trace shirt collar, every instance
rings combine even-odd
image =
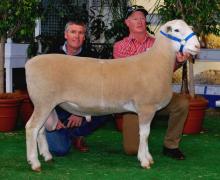
[[[67,47],[66,49],[67,42],[65,40],[64,46],[63,44],[62,49],[65,53],[66,55],[67,53]],[[82,49],[82,47],[76,52],[77,53],[71,54],[75,56],[81,53]]]
[[[134,37],[133,35],[129,35],[128,38],[130,41],[135,41],[136,42],[138,42]],[[142,42],[141,43],[144,43],[148,39],[149,36],[148,33],[145,34],[145,38],[144,38],[144,41]],[[140,42],[139,43],[140,43]]]

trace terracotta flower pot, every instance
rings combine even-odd
[[[208,105],[208,101],[204,98],[200,96],[196,96],[195,98],[190,98],[189,105],[189,113],[184,126],[183,133],[184,134],[196,134],[201,132],[202,131],[202,127],[205,114],[205,110],[206,110]]]
[[[25,125],[26,125],[27,122],[31,116],[33,112],[34,108],[34,107],[28,95],[27,94],[23,96],[23,100],[20,107],[20,115]]]
[[[2,93],[4,94],[0,94],[0,131],[3,132],[7,132],[12,131],[15,129],[17,117],[18,117],[19,107],[22,100],[21,97],[20,99],[16,93]]]
[[[21,107],[20,105],[19,115],[23,121],[24,125],[26,125],[26,124],[33,112],[34,108],[32,101],[31,101],[27,91],[25,90],[17,90],[16,93],[20,95],[19,96],[22,98]]]

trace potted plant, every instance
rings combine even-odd
[[[5,108],[0,110],[0,125],[6,125],[9,121],[9,117],[15,117],[10,121],[16,121],[18,110],[19,105],[15,100],[21,103],[21,97],[18,97],[18,93],[4,93],[4,73],[5,49],[5,45],[7,38],[16,39],[20,41],[25,41],[27,37],[32,37],[34,33],[35,26],[35,22],[36,18],[40,16],[40,7],[41,3],[40,0],[28,0],[30,1],[22,0],[17,1],[11,0],[1,0],[0,3],[0,103],[6,103],[5,105],[0,104],[0,108]],[[8,128],[1,127],[0,131],[9,131],[13,130],[13,126],[8,126]],[[14,104],[6,101],[9,100],[13,99]],[[5,110],[6,106],[9,110]],[[12,112],[16,113],[12,116]],[[10,109],[17,109],[13,111]],[[8,115],[4,113],[9,112]]]
[[[209,1],[199,0],[195,2],[186,0],[164,0],[161,5],[161,0],[157,0],[154,7],[153,12],[157,12],[160,18],[160,22],[164,23],[165,22],[174,19],[182,19],[192,26],[199,37],[202,45],[204,46],[203,37],[207,34],[212,33],[220,35],[220,30],[219,21],[220,17],[219,13],[220,9],[220,5],[218,0]],[[182,75],[182,80],[181,93],[185,94],[189,97],[190,101],[189,114],[185,124],[184,133],[188,134],[201,132],[202,128],[202,123],[203,117],[205,113],[204,112],[206,108],[208,103],[206,99],[202,98],[201,96],[195,95],[195,91],[193,77],[193,61],[189,61],[189,77],[187,74],[187,63],[183,64]],[[195,109],[198,104],[201,104],[201,107],[198,107],[200,113],[196,115],[193,114]],[[188,77],[190,82],[188,87]],[[200,119],[195,119],[198,117]]]
[[[6,132],[11,131],[15,128],[16,122],[16,120],[18,116],[19,111],[20,103],[22,100],[16,93],[3,93],[1,94],[0,95],[0,132]]]

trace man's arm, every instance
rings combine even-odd
[[[81,126],[83,119],[83,117],[74,115],[72,115],[68,118],[68,122],[66,127],[68,128],[77,127]]]
[[[56,129],[67,128],[77,127],[81,125],[83,118],[84,117],[77,116],[72,114],[58,106],[54,109],[56,109],[56,112],[58,116],[59,120],[57,124]]]

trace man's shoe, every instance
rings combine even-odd
[[[88,147],[85,142],[84,137],[80,136],[80,137],[75,138],[73,142],[73,144],[75,148],[76,149],[80,151],[81,152],[87,152],[89,150]]]
[[[171,149],[164,147],[163,148],[163,154],[170,157],[175,159],[178,160],[184,160],[185,158],[184,154],[181,152],[179,148]]]

